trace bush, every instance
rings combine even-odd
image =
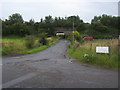
[[[72,45],[73,43],[73,36],[74,38],[74,44],[75,42],[75,41],[81,43],[82,43],[82,37],[78,31],[76,29],[73,34],[72,32],[71,36],[70,34],[67,39],[71,42]]]
[[[39,41],[39,43],[43,45],[47,45],[48,41],[44,38],[40,38]]]
[[[47,45],[48,42],[46,38],[47,38],[47,33],[42,33],[38,34],[39,39],[39,43],[43,45]]]
[[[34,46],[36,38],[32,35],[29,35],[25,37],[26,43],[26,47],[30,49],[33,48],[34,48]]]

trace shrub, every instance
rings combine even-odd
[[[43,45],[47,45],[48,42],[46,38],[47,37],[47,33],[42,33],[38,34],[39,39],[39,43]]]
[[[36,38],[32,35],[29,35],[25,37],[26,43],[26,47],[30,49],[33,48],[34,48],[34,46]]]
[[[39,40],[39,43],[43,45],[47,45],[48,41],[47,42],[46,38],[42,37],[44,38],[40,38]]]
[[[73,34],[72,32],[71,36],[70,34],[67,39],[71,42],[72,45],[73,43],[73,36],[74,38],[74,44],[75,42],[75,41],[81,43],[83,42],[81,34],[76,30],[75,30]]]

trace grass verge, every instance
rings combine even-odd
[[[2,44],[2,49],[1,47],[0,52],[2,52],[2,56],[11,55],[9,56],[13,55],[12,56],[24,54],[29,54],[41,51],[47,48],[52,45],[58,41],[60,41],[58,39],[51,37],[51,39],[49,39],[47,45],[40,45],[38,42],[38,38],[35,38],[35,42],[33,46],[35,46],[31,49],[30,49],[26,46],[26,42],[25,37],[10,36],[6,36],[8,37],[4,37],[0,40],[2,40],[0,43],[1,46]]]
[[[48,43],[48,45],[44,45],[37,48],[31,49],[24,52],[24,54],[29,54],[38,52],[44,50],[54,44],[58,42],[60,40],[56,39],[53,41]]]
[[[10,54],[17,54],[15,53],[20,54],[25,50],[27,50],[27,47],[25,46],[25,42],[24,38],[15,36],[10,36],[2,38],[2,43],[1,41],[0,45],[2,45],[2,47],[1,51],[3,56]]]
[[[80,47],[73,47],[71,44],[69,50],[68,49],[68,54],[73,58],[83,63],[85,63],[97,66],[108,68],[114,69],[118,69],[118,65],[120,65],[120,60],[118,60],[118,45],[117,40],[111,40],[113,41],[109,40],[95,40],[93,41],[89,41],[83,43],[83,45],[82,43]],[[108,46],[109,44],[110,49],[110,53],[108,54],[100,54],[96,53],[95,49],[97,45],[98,46]]]

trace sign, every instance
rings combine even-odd
[[[96,49],[96,53],[109,53],[109,47],[107,46],[97,46]]]

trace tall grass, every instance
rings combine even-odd
[[[32,42],[28,42],[28,38],[26,42],[26,39],[25,37],[10,36],[9,36],[7,37],[2,38],[2,42],[0,42],[0,45],[2,45],[2,50],[1,48],[2,54],[3,55],[9,55],[14,54],[12,55],[21,54],[27,54],[37,52],[43,50],[47,48],[51,45],[55,43],[57,39],[55,38],[50,39],[52,40],[48,40],[48,44],[46,45],[41,45],[38,40],[38,38],[36,38],[34,39],[34,43]],[[27,46],[28,45],[30,44],[28,43],[32,44],[32,48],[30,48]],[[26,45],[26,43],[28,44]]]
[[[120,61],[118,61],[118,40],[116,39],[108,40],[104,40],[102,39],[100,40],[86,41],[77,48],[77,47],[70,46],[70,49],[68,51],[69,54],[74,58],[80,61],[80,62],[87,63],[95,65],[104,67],[109,68],[116,68],[114,69],[118,68],[118,63],[120,63]],[[110,52],[111,53],[107,54],[96,53],[96,46],[109,46],[110,50]]]
[[[27,49],[26,45],[25,47],[25,42],[24,38],[16,37],[7,37],[2,39],[2,44],[1,42],[2,46],[2,55],[13,54],[18,53],[18,54],[23,52],[23,51]]]

